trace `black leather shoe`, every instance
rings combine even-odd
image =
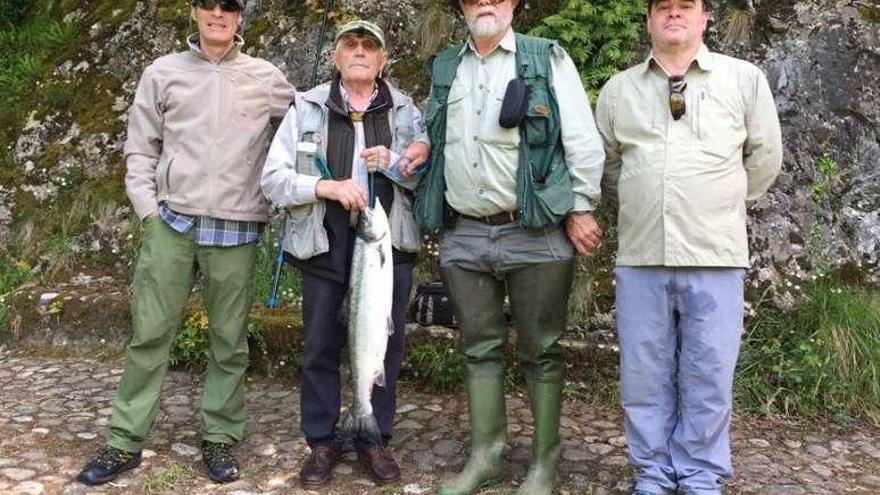
[[[376,482],[381,485],[398,483],[401,478],[401,472],[398,464],[387,448],[379,445],[373,445],[364,449],[359,449],[357,455],[360,462],[367,470]]]
[[[316,487],[326,484],[330,479],[332,472],[340,457],[340,451],[331,447],[319,445],[314,447],[309,455],[300,471],[300,480],[303,485],[309,487]]]
[[[203,459],[209,478],[217,483],[226,483],[237,480],[240,475],[239,465],[231,452],[232,444],[203,441],[201,446]]]
[[[123,472],[137,467],[141,463],[142,457],[140,452],[132,453],[108,446],[103,449],[94,459],[89,462],[77,476],[76,480],[84,484],[94,486],[106,483],[114,479]]]

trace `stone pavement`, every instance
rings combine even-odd
[[[160,411],[141,467],[102,488],[88,488],[71,481],[88,456],[101,446],[111,410],[109,406],[121,373],[120,363],[74,358],[27,357],[10,351],[0,351],[0,494],[141,494],[305,494],[296,484],[296,473],[307,450],[299,430],[298,395],[293,386],[275,382],[250,381],[248,389],[248,438],[235,450],[243,465],[244,479],[224,487],[212,484],[200,471],[198,423],[199,386],[197,375],[173,371],[167,378]],[[880,490],[880,428],[868,426],[829,427],[739,418],[734,423],[733,440],[736,474],[728,494],[797,495],[879,494]],[[404,383],[400,395],[397,433],[392,446],[403,467],[403,484],[392,488],[376,488],[349,453],[336,469],[333,482],[321,494],[433,494],[437,481],[463,464],[467,422],[462,394],[438,395],[421,392]],[[620,410],[567,402],[564,409],[563,430],[564,441],[558,494],[627,494],[632,473],[627,469]],[[483,494],[511,494],[525,471],[529,458],[530,413],[521,394],[508,394],[510,443],[505,484]]]

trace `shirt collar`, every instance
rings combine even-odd
[[[707,72],[711,71],[715,67],[715,63],[713,55],[705,44],[701,44],[695,58],[691,63],[692,66],[695,61],[700,69]],[[643,73],[647,72],[652,66],[652,64],[662,67],[654,56],[653,50],[651,51],[645,61],[640,66],[640,71]]]
[[[515,34],[511,26],[503,38],[502,38],[497,47],[484,56],[488,56],[495,52],[495,50],[499,47],[504,50],[512,53],[516,53],[516,41]],[[476,48],[473,44],[473,38],[469,35],[466,42],[462,47],[459,53],[459,56],[464,55],[465,52],[469,50],[475,54],[477,54]]]
[[[339,88],[341,97],[346,109],[350,112],[354,111],[350,104],[349,99],[349,94],[344,86],[340,81]],[[378,85],[375,82],[373,92],[370,98],[370,105],[375,100],[379,93]]]

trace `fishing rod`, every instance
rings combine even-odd
[[[271,290],[266,302],[266,307],[272,309],[279,307],[279,300],[277,295],[284,261],[283,239],[286,229],[287,217],[287,213],[284,211],[281,227],[278,234],[278,247],[275,259],[275,264]],[[316,42],[315,57],[310,88],[317,86],[318,69],[328,20],[328,16],[333,0],[326,0],[324,7],[322,20],[318,37]]]

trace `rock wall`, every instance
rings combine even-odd
[[[859,280],[880,283],[880,143],[877,138],[880,107],[880,32],[878,0],[750,1],[714,1],[717,23],[709,38],[712,47],[753,60],[768,73],[783,124],[786,152],[784,172],[769,194],[752,206],[751,235],[756,284],[841,268]],[[41,267],[51,265],[52,240],[61,233],[79,263],[111,266],[121,275],[131,261],[139,233],[121,186],[124,170],[121,155],[127,113],[141,69],[157,56],[183,48],[183,35],[189,30],[187,1],[155,0],[112,2],[95,0],[76,4],[63,18],[81,31],[80,45],[67,48],[35,91],[33,108],[5,134],[14,136],[0,170],[0,252],[16,245],[16,256],[28,255],[42,260]],[[331,25],[355,16],[371,17],[386,28],[391,45],[391,78],[418,97],[425,95],[427,82],[421,69],[425,53],[461,37],[463,25],[436,0],[394,0],[383,2],[339,0],[332,10]],[[280,67],[299,88],[309,86],[323,0],[249,0],[247,9],[246,52],[266,58]],[[553,2],[534,2],[525,15],[533,20],[552,10]],[[319,79],[326,79],[330,73],[325,47],[319,66]]]

